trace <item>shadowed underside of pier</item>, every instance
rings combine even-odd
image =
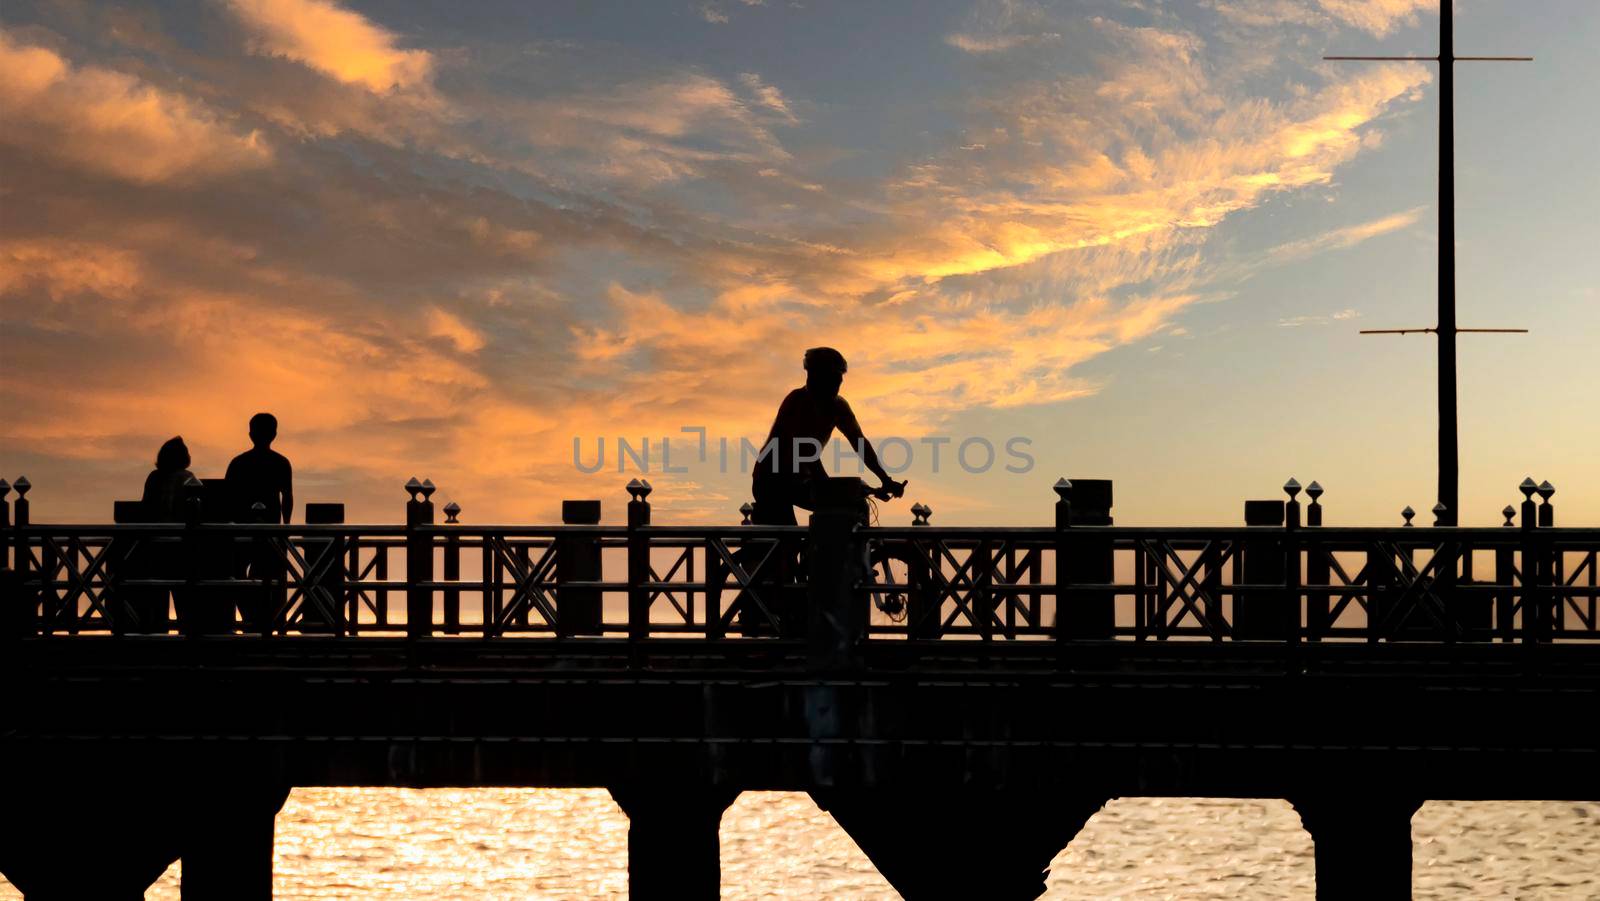
[[[290,785],[608,787],[631,817],[634,894],[649,898],[652,885],[711,898],[717,883],[715,823],[740,790],[806,790],[845,827],[897,888],[911,898],[981,891],[989,897],[1031,898],[1043,890],[1047,864],[1107,798],[1129,795],[1274,797],[1294,801],[1324,856],[1343,852],[1337,871],[1388,866],[1409,885],[1409,815],[1424,798],[1600,798],[1600,753],[1580,722],[1600,700],[1600,679],[1584,664],[1587,648],[1553,645],[1510,656],[1506,647],[1427,644],[1284,646],[1078,642],[1064,655],[1055,647],[882,643],[857,675],[807,673],[803,648],[793,642],[659,642],[642,662],[624,640],[531,641],[88,637],[17,642],[5,668],[6,728],[0,752],[14,811],[31,810],[25,835],[13,817],[1,866],[25,891],[35,867],[59,872],[60,858],[38,848],[38,836],[93,832],[121,836],[92,876],[116,875],[130,898],[181,854],[188,898],[241,897],[240,872],[269,887],[271,819]],[[86,883],[42,878],[30,898],[69,897]],[[940,835],[963,836],[963,855],[928,855],[927,843]],[[1375,854],[1374,836],[1387,827],[1395,853]],[[207,870],[228,873],[214,890],[204,887]],[[119,895],[110,884],[87,883],[106,898]]]
[[[1159,646],[1080,643],[1065,657],[1014,646],[935,651],[912,643],[874,648],[874,665],[859,677],[808,675],[798,649],[779,642],[671,642],[643,669],[631,665],[624,641],[484,643],[462,640],[79,639],[26,641],[16,646],[8,676],[6,758],[73,758],[75,745],[109,758],[157,746],[162,754],[249,755],[254,769],[298,785],[484,786],[598,786],[647,771],[677,780],[753,791],[951,785],[997,790],[1016,787],[1088,790],[1104,795],[1285,796],[1334,784],[1400,786],[1433,798],[1600,798],[1596,742],[1578,725],[1600,702],[1600,680],[1582,647],[1544,646],[1509,661],[1504,647],[1430,645],[1260,647],[1169,643]]]

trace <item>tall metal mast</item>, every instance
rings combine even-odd
[[[1438,503],[1444,507],[1440,525],[1459,524],[1459,469],[1456,335],[1463,333],[1526,333],[1526,329],[1458,329],[1456,311],[1454,155],[1454,61],[1531,61],[1533,57],[1458,57],[1454,53],[1452,0],[1440,0],[1440,55],[1431,57],[1405,56],[1326,56],[1326,60],[1392,61],[1434,61],[1440,64],[1439,92],[1440,98],[1439,131],[1437,324],[1435,328],[1363,330],[1362,334],[1436,333],[1438,340]]]

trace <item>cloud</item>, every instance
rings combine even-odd
[[[36,289],[54,301],[83,296],[115,300],[129,298],[141,279],[141,264],[136,256],[123,250],[82,242],[56,242],[40,240],[0,242],[0,298],[19,297]]]
[[[1415,25],[1420,11],[1438,10],[1439,0],[1318,0],[1320,7],[1329,14],[1346,23],[1369,32],[1378,37],[1383,37],[1400,27]]]
[[[285,57],[306,65],[345,84],[359,85],[378,93],[424,86],[432,74],[435,59],[428,51],[399,48],[397,36],[364,17],[327,0],[228,0],[229,6],[252,35],[251,52]]]
[[[1280,244],[1268,252],[1268,256],[1273,262],[1282,263],[1298,260],[1323,251],[1348,248],[1380,236],[1408,228],[1417,223],[1424,212],[1424,208],[1418,207],[1366,222],[1333,230],[1313,237]]]
[[[480,350],[488,343],[482,334],[453,313],[438,307],[431,307],[428,311],[428,333],[432,336],[449,342],[460,352],[471,354]]]
[[[718,165],[731,164],[763,168],[791,159],[769,126],[774,113],[787,124],[796,121],[782,93],[752,74],[740,79],[753,96],[745,100],[724,81],[704,74],[679,72],[655,78],[587,89],[575,95],[535,100],[507,112],[509,120],[527,125],[522,137],[538,155],[540,169],[568,169],[584,179],[598,178],[639,185],[670,183],[700,177]]]
[[[1031,34],[1004,34],[980,35],[956,32],[946,36],[944,42],[950,46],[970,54],[982,54],[999,53],[1034,44],[1059,42],[1062,35],[1055,33]]]
[[[1325,326],[1335,322],[1352,320],[1361,317],[1360,313],[1354,309],[1346,308],[1327,315],[1304,315],[1292,317],[1280,318],[1278,325],[1284,328],[1296,328],[1306,326]]]
[[[752,73],[744,73],[739,76],[741,82],[753,97],[758,105],[776,114],[789,125],[798,124],[799,120],[793,112],[788,101],[777,87],[763,82],[759,75]]]
[[[1212,0],[1208,5],[1220,15],[1233,22],[1256,30],[1281,32],[1285,25],[1325,31],[1340,24],[1360,29],[1382,38],[1401,28],[1415,26],[1419,20],[1419,13],[1438,10],[1438,0],[1318,0],[1313,4],[1297,0]]]
[[[41,157],[61,160],[85,170],[143,184],[203,180],[268,164],[273,157],[267,142],[255,131],[241,133],[230,126],[219,113],[200,101],[152,86],[130,75],[97,66],[76,67],[53,49],[16,42],[8,33],[0,29],[0,107],[6,126],[0,129],[0,141]]]

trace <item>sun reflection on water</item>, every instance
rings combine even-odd
[[[279,899],[575,899],[626,895],[627,820],[605,790],[296,788],[277,820],[274,896]],[[1213,799],[1116,799],[1052,862],[1046,899],[1161,898],[1310,899],[1314,888],[1312,844],[1291,807],[1282,801]],[[1562,900],[1600,898],[1600,876],[1588,856],[1600,836],[1600,804],[1569,802],[1430,802],[1413,818],[1416,898],[1531,897]],[[803,793],[748,792],[722,818],[723,898],[897,898],[853,841]],[[146,893],[149,901],[179,901],[179,868],[176,864]],[[21,897],[0,879],[0,900]]]

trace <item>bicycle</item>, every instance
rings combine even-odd
[[[892,624],[904,623],[909,615],[912,597],[921,597],[926,591],[928,580],[924,572],[928,564],[908,546],[896,546],[878,542],[868,547],[865,579],[874,607],[885,615]],[[863,523],[869,526],[879,525],[877,503],[903,497],[908,481],[902,481],[875,489],[862,485],[866,515]],[[899,581],[892,565],[898,561],[905,569],[905,581]],[[883,591],[870,586],[884,585]]]

